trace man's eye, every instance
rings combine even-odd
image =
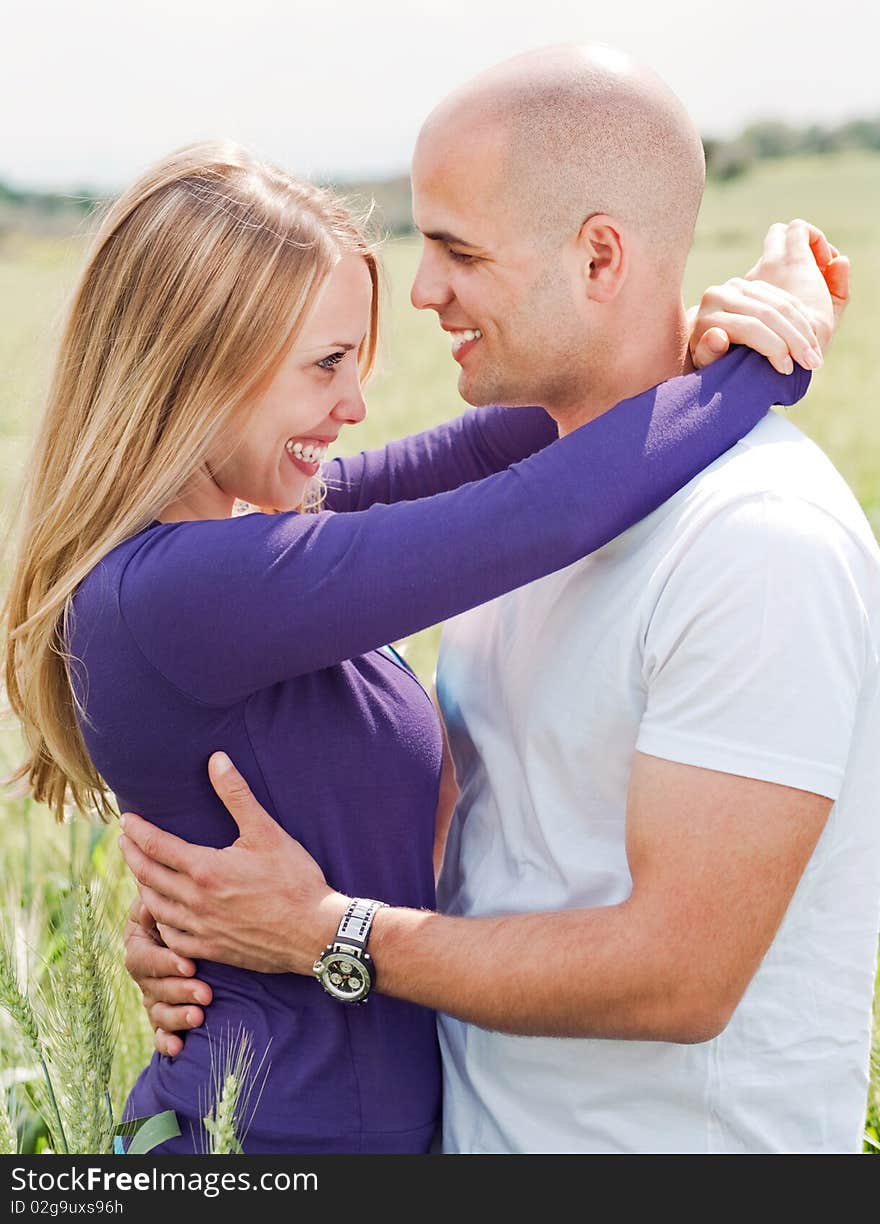
[[[343,351],[338,351],[318,361],[317,364],[320,368],[327,370],[331,369],[339,363],[344,358],[345,354]]]
[[[450,258],[458,262],[468,263],[473,261],[474,257],[468,254],[456,251],[450,248],[447,248]]]

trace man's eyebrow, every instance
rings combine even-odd
[[[422,231],[424,238],[434,241],[438,241],[455,245],[468,247],[472,249],[479,249],[477,244],[468,242],[468,241],[446,231],[438,231],[428,232]]]

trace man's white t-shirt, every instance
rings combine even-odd
[[[786,420],[773,412],[740,443],[646,519],[580,563],[455,618],[444,626],[436,684],[461,790],[437,892],[441,910],[473,916],[620,904],[632,890],[624,844],[626,795],[634,751],[817,793],[835,799],[827,824],[768,952],[724,1032],[701,1044],[510,1036],[440,1016],[444,1066],[444,1152],[858,1152],[866,1107],[871,1016],[880,907],[880,553],[859,504],[826,456]],[[487,990],[504,965],[486,964]]]

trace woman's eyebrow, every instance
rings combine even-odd
[[[324,344],[318,345],[313,345],[306,349],[302,350],[306,352],[317,351],[330,348],[341,349],[339,350],[350,351],[358,347],[358,344],[349,342],[343,342],[329,341]]]

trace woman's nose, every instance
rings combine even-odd
[[[338,401],[331,414],[334,418],[342,423],[351,424],[356,424],[364,420],[367,413],[366,403],[359,377],[356,377],[343,395]]]

